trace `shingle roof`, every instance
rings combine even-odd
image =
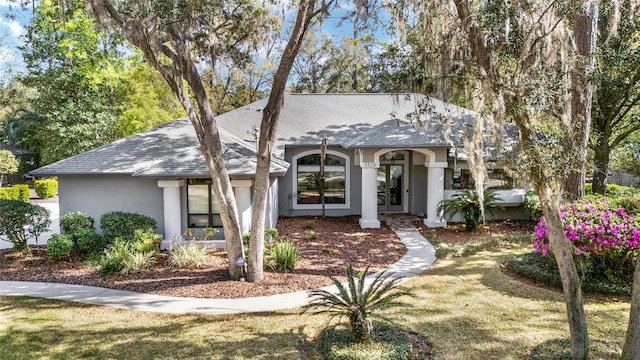
[[[103,146],[40,168],[30,172],[36,176],[47,176],[81,174],[129,174],[135,176],[208,176],[209,172],[203,157],[198,150],[199,144],[191,123],[188,119],[183,118],[147,131]],[[245,142],[227,131],[220,129],[221,140],[223,144],[224,152],[223,156],[227,164],[227,168],[230,175],[247,175],[255,173],[256,153],[253,145]],[[275,174],[284,174],[290,164],[276,158],[272,162],[271,172]]]
[[[0,150],[7,150],[9,151],[15,156],[25,155],[32,154],[32,152],[26,149],[16,147],[8,144],[0,143]]]
[[[412,135],[411,139],[415,146],[463,146],[463,138],[456,136],[456,130],[462,131],[464,127],[472,126],[475,116],[473,112],[467,109],[419,94],[287,94],[284,98],[284,105],[281,112],[278,130],[279,150],[281,155],[285,145],[318,145],[324,136],[328,137],[330,145],[356,146],[352,142],[355,137],[361,137],[362,142],[358,145],[367,146],[365,137],[372,141],[368,146],[375,146],[374,143],[384,143],[384,131],[390,129],[389,120],[408,120],[427,124],[424,139],[417,143],[418,138]],[[238,136],[248,141],[254,141],[250,131],[260,126],[262,111],[268,99],[262,99],[246,106],[218,116],[217,121],[223,127]],[[453,129],[450,141],[444,142],[443,128],[446,118],[450,118]]]

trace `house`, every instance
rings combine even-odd
[[[470,177],[462,151],[465,137],[471,136],[477,117],[472,111],[417,94],[287,94],[284,99],[278,131],[278,138],[271,167],[271,180],[266,219],[266,227],[274,227],[279,216],[319,215],[321,211],[319,180],[321,140],[328,138],[325,167],[325,192],[326,213],[330,216],[360,215],[359,225],[364,228],[379,228],[378,214],[383,213],[406,213],[423,215],[425,224],[432,227],[446,226],[437,209],[440,201],[450,196],[458,188],[470,186]],[[33,176],[57,176],[59,181],[60,212],[84,211],[98,220],[103,213],[115,210],[141,213],[155,218],[167,242],[191,228],[222,227],[216,202],[211,193],[208,169],[198,149],[198,142],[189,119],[178,120],[32,171]],[[267,100],[263,99],[217,117],[224,149],[224,154],[239,209],[242,232],[249,231],[252,187],[256,153],[255,136]],[[524,190],[513,190],[502,195],[507,205],[519,205]],[[496,168],[494,182],[508,181]],[[515,136],[513,132],[504,136],[513,144]]]

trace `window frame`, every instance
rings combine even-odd
[[[216,216],[220,217],[219,206],[214,206],[215,202],[212,192],[210,179],[188,179],[186,183],[186,196],[187,228],[193,229],[198,228],[212,228],[223,229],[222,225],[218,226],[214,226],[214,217]],[[208,213],[191,213],[190,206],[190,201],[189,188],[193,185],[206,185],[207,189],[208,199],[207,198],[208,206]],[[208,225],[204,226],[192,225],[191,222],[191,216],[207,216],[208,220]],[[219,211],[213,211],[216,207]]]
[[[310,155],[319,155],[321,150],[307,150],[292,156],[291,165],[292,173],[292,208],[298,210],[310,209],[314,210],[318,210],[322,208],[322,204],[299,204],[297,196],[298,182],[298,159]],[[325,209],[350,209],[350,171],[351,165],[350,156],[347,154],[333,150],[326,149],[326,154],[336,156],[342,158],[345,162],[344,166],[345,170],[345,203],[341,204],[329,203],[325,204]],[[302,165],[306,167],[310,165]]]

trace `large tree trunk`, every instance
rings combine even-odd
[[[628,326],[625,343],[621,360],[635,360],[640,359],[640,255],[636,261],[633,282],[633,288],[629,321]]]
[[[589,343],[586,317],[584,309],[580,278],[575,265],[574,256],[574,250],[572,245],[564,234],[564,228],[558,210],[560,206],[560,195],[555,195],[551,189],[537,186],[536,190],[539,195],[541,207],[545,216],[545,221],[547,228],[549,241],[558,267],[562,282],[570,329],[572,346],[572,359],[588,359]]]
[[[276,141],[276,135],[280,112],[284,102],[284,90],[295,58],[302,44],[303,39],[312,18],[318,13],[315,0],[301,0],[295,24],[274,78],[273,85],[269,99],[264,109],[260,132],[252,209],[252,218],[247,279],[251,282],[260,282],[263,278],[264,228],[268,192],[270,184],[270,169],[272,152]],[[322,7],[329,6],[323,2]]]
[[[572,93],[571,110],[571,126],[566,138],[566,148],[577,151],[573,163],[574,168],[567,176],[564,183],[564,190],[568,199],[573,201],[584,196],[587,158],[587,148],[589,137],[593,91],[591,76],[595,63],[595,58],[598,12],[598,0],[585,0],[580,8],[576,10],[573,17],[574,23],[575,63],[571,72]]]
[[[611,148],[605,143],[603,144],[599,144],[594,147],[594,166],[593,181],[592,185],[594,194],[605,194],[606,192],[607,180]]]

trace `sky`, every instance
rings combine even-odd
[[[15,72],[24,71],[24,66],[21,53],[17,47],[23,44],[19,38],[27,32],[23,26],[29,22],[31,14],[30,10],[25,11],[18,8],[7,0],[0,0],[0,76],[4,77],[11,72]]]

